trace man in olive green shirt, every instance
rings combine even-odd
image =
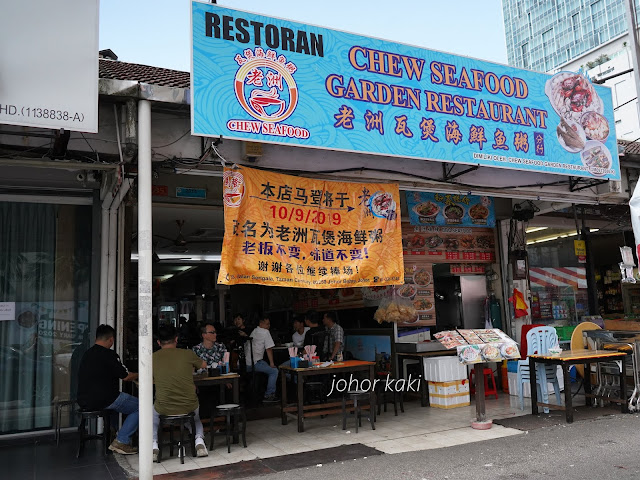
[[[153,459],[157,462],[158,452],[158,437],[159,415],[179,415],[194,412],[196,453],[198,457],[209,456],[205,445],[203,427],[199,415],[199,404],[193,379],[194,370],[207,367],[206,363],[201,359],[190,349],[176,349],[178,339],[176,329],[171,326],[164,325],[158,329],[158,343],[161,348],[153,354],[153,374],[156,396],[154,406],[153,429]]]

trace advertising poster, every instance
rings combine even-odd
[[[432,264],[426,262],[424,258],[405,256],[405,284],[396,288],[396,295],[402,299],[411,301],[416,313],[415,320],[398,323],[398,327],[408,327],[431,326],[436,325],[435,303],[434,292]]]
[[[430,263],[470,264],[477,263],[494,263],[496,258],[495,249],[495,237],[494,230],[490,228],[456,227],[424,226],[413,226],[405,223],[403,230],[403,247],[405,257],[417,259],[421,258]],[[482,273],[479,271],[451,272],[454,273]]]
[[[495,220],[494,204],[492,197],[442,193],[406,192],[406,199],[411,225],[453,225],[483,227],[495,227]]]
[[[192,1],[192,134],[341,151],[410,158],[583,177],[620,180],[611,88],[592,84],[588,78],[568,71],[551,75],[387,41],[227,8],[204,1]]]
[[[223,179],[225,230],[218,284],[253,284],[320,289],[348,288],[401,284],[404,276],[401,226],[399,212],[399,190],[397,184],[365,184],[329,181],[299,177],[243,167],[225,169]]]

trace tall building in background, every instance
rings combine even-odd
[[[640,140],[640,124],[634,79],[631,73],[616,75],[632,68],[630,47],[627,33],[626,0],[502,0],[508,61],[510,65],[525,69],[554,73],[562,70],[575,71],[582,69],[595,83],[602,83],[612,89],[617,138],[632,141]],[[640,0],[634,0],[637,20],[640,9]]]

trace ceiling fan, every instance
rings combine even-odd
[[[198,243],[205,244],[218,243],[222,241],[224,234],[217,229],[199,229],[194,235],[185,236],[182,232],[185,220],[176,220],[176,224],[178,228],[178,232],[176,238],[170,238],[162,235],[154,234],[154,237],[160,238],[170,242],[162,246],[163,248],[170,247],[171,251],[178,253],[186,253],[187,251],[188,245]],[[214,235],[210,234],[212,230],[216,233]]]

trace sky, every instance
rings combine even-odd
[[[323,0],[319,1],[297,0],[218,0],[220,6],[261,14],[421,47],[506,64],[507,60],[501,0]],[[100,0],[100,23],[99,48],[113,50],[121,61],[136,63],[185,71],[190,71],[190,0]]]

